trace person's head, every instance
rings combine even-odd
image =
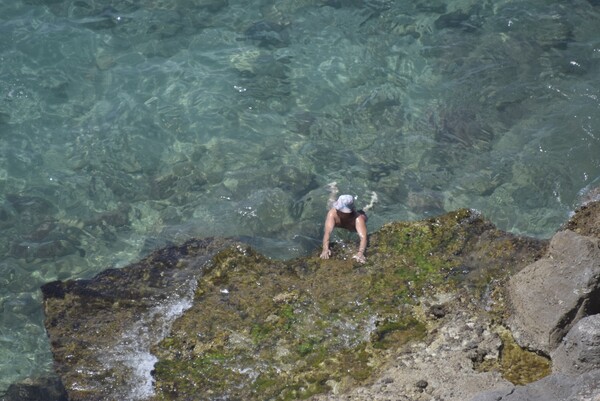
[[[354,199],[352,195],[342,195],[333,203],[333,207],[337,210],[344,213],[351,213],[354,209]]]

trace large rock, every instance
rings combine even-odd
[[[165,248],[140,262],[119,270],[109,270],[90,280],[51,283],[43,287],[46,322],[57,368],[72,401],[83,400],[142,399],[168,400],[235,399],[253,400],[306,398],[315,393],[348,391],[375,378],[403,347],[426,338],[429,346],[416,347],[412,361],[424,370],[442,356],[456,375],[446,377],[441,370],[422,371],[408,387],[427,396],[447,393],[443,386],[454,381],[464,386],[447,399],[461,401],[472,392],[502,382],[498,373],[473,372],[475,365],[497,357],[500,341],[490,328],[492,320],[477,315],[494,306],[490,296],[494,283],[540,258],[546,251],[548,241],[519,237],[499,230],[474,211],[462,210],[412,223],[390,223],[371,235],[367,265],[355,264],[351,258],[354,245],[333,247],[334,257],[324,262],[315,255],[287,261],[271,260],[236,242],[224,247],[209,241],[192,241],[182,246]],[[440,291],[463,294],[449,297],[456,300],[424,308],[422,298]],[[460,330],[471,331],[467,337]]]
[[[559,346],[552,354],[553,374],[533,383],[523,386],[504,385],[495,390],[481,393],[475,396],[471,401],[590,401],[600,399],[600,315],[594,315],[582,319],[571,329]]]
[[[558,346],[563,338],[575,323],[582,318],[600,311],[600,251],[598,239],[580,235],[568,229],[555,234],[551,241],[547,256],[528,266],[510,279],[508,290],[509,298],[512,308],[511,315],[507,321],[517,341],[523,346],[549,354]]]
[[[593,370],[600,369],[600,315],[597,314],[580,320],[569,332],[555,352],[552,354],[553,368],[554,372],[569,374],[582,374]]]
[[[512,309],[508,322],[515,336],[522,344],[534,349],[548,353],[552,356],[553,374],[525,386],[503,385],[496,389],[477,394],[471,401],[588,401],[600,399],[600,314],[599,296],[600,262],[599,240],[600,202],[591,202],[581,207],[564,227],[564,231],[560,231],[552,238],[548,254],[542,259],[525,268],[511,279],[508,291]]]
[[[461,210],[438,217],[411,223],[391,223],[371,235],[366,266],[353,264],[351,257],[354,246],[333,249],[334,258],[324,262],[315,256],[283,262],[266,259],[249,249],[230,249],[216,255],[212,268],[199,283],[193,306],[175,322],[170,335],[153,349],[159,359],[154,372],[158,399],[215,399],[272,400],[301,399],[317,393],[334,392],[341,393],[368,380],[387,364],[393,352],[428,335],[438,324],[418,311],[419,299],[426,294],[444,289],[450,293],[467,283],[473,300],[484,298],[490,281],[537,259],[545,249],[545,242],[519,237],[500,231],[472,211]],[[472,371],[473,361],[460,353],[466,348],[475,353],[480,338],[476,328],[471,345],[462,344],[461,331],[455,328],[447,333],[457,336],[454,355],[447,354],[453,370]],[[442,381],[439,372],[421,376],[432,392]],[[495,383],[493,375],[482,374],[471,383]],[[430,349],[445,349],[443,339]],[[464,398],[465,393],[455,390],[456,400]],[[197,396],[198,388],[208,389],[204,396]],[[458,318],[458,327],[470,327]]]
[[[67,393],[60,379],[57,377],[51,376],[53,377],[41,377],[33,379],[26,379],[21,382],[11,384],[5,394],[1,395],[0,401],[68,401]]]

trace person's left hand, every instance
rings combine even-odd
[[[353,259],[360,263],[366,263],[366,259],[363,253],[362,252],[358,252],[351,258]]]

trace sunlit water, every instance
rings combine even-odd
[[[268,256],[288,258],[313,252],[319,244],[329,182],[337,181],[341,191],[357,195],[360,207],[374,190],[380,201],[370,213],[370,230],[390,221],[415,219],[463,207],[477,208],[502,229],[547,238],[563,223],[588,189],[600,184],[600,39],[598,35],[600,5],[597,0],[548,1],[322,0],[247,1],[223,0],[13,0],[0,2],[0,284],[0,391],[13,381],[51,370],[51,356],[42,323],[39,286],[50,280],[89,277],[108,267],[122,266],[168,242],[178,243],[192,236],[243,236]]]

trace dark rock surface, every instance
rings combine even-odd
[[[596,189],[589,191],[594,194],[591,199],[598,199],[598,201],[587,201],[584,205],[580,207],[571,219],[566,223],[564,228],[575,232],[581,235],[600,239],[600,188],[594,188]]]
[[[59,377],[41,377],[34,379],[27,379],[21,382],[10,385],[5,394],[1,396],[0,401],[68,401],[68,395]]]

